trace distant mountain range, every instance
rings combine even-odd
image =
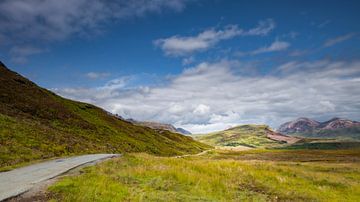
[[[191,135],[191,132],[188,131],[182,128],[177,128],[170,124],[156,122],[148,121],[139,121],[132,119],[125,119],[125,120],[130,122],[136,125],[139,125],[149,127],[153,129],[162,130],[166,130],[171,132],[178,133],[185,135]]]
[[[176,128],[177,132],[178,132],[185,135],[191,135],[192,133],[191,132],[186,130],[187,129],[180,128]]]
[[[336,138],[340,137],[345,138],[360,139],[360,122],[341,118],[334,118],[324,122],[318,122],[318,121],[303,117],[283,124],[279,127],[277,131],[281,133],[291,135],[295,135],[307,137],[328,138]]]

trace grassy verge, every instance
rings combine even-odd
[[[205,155],[182,158],[158,157],[145,154],[128,154],[123,157],[106,162],[96,166],[83,169],[84,173],[79,176],[65,178],[49,188],[51,198],[56,201],[357,201],[360,197],[360,151],[318,151],[250,150],[252,151],[236,152],[212,151]]]

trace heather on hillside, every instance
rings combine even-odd
[[[65,99],[47,90],[40,87],[16,73],[11,71],[1,64],[0,67],[0,167],[7,169],[6,167],[39,159],[46,159],[60,156],[91,153],[113,153],[136,152],[148,152],[154,154],[169,156],[190,153],[197,153],[210,147],[204,144],[196,142],[192,138],[168,131],[164,130],[156,130],[146,127],[140,126],[121,120],[98,107],[88,104]]]

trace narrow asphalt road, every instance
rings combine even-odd
[[[110,158],[115,157],[120,155],[117,154],[93,154],[89,155],[85,155],[67,158],[63,158],[44,162],[16,169],[6,172],[0,172],[0,201],[19,195],[29,190],[37,183],[53,178],[62,174],[72,169],[85,164]]]

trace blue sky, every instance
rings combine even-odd
[[[186,128],[196,133],[223,129],[237,124],[248,123],[265,123],[275,127],[285,121],[302,116],[323,120],[337,116],[360,120],[359,94],[360,54],[360,3],[356,1],[288,1],[170,0],[133,0],[129,1],[81,0],[58,1],[54,0],[5,0],[0,2],[0,58],[10,68],[26,76],[40,85],[69,98],[93,103],[127,118],[165,122]]]

